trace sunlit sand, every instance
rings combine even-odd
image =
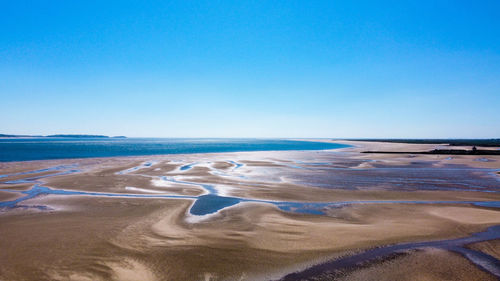
[[[327,151],[250,152],[56,160],[0,163],[1,182],[0,201],[13,203],[3,206],[0,213],[0,276],[7,280],[276,280],[319,264],[385,245],[466,237],[500,223],[500,203],[499,156],[487,156],[491,161],[475,161],[476,156],[458,156],[451,159],[441,155],[367,155],[358,152],[366,149],[403,150],[427,150],[437,145],[420,145],[356,142],[341,142],[355,147]],[[401,253],[391,258],[370,261],[365,266],[334,273],[342,280],[415,280],[405,276],[421,276],[423,280],[466,280],[472,276],[485,280],[495,280],[495,275],[457,252],[431,248]],[[469,247],[497,256],[495,240],[473,244]],[[48,189],[29,198],[35,184]],[[318,276],[328,281],[332,273],[318,272]],[[453,264],[460,270],[449,270]],[[58,169],[35,171],[53,167]]]

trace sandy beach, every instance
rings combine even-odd
[[[500,156],[381,154],[363,154],[367,150],[400,151],[423,151],[437,148],[443,145],[364,142],[335,140],[330,142],[349,144],[353,147],[331,150],[221,153],[53,160],[0,163],[0,202],[20,200],[0,209],[0,280],[278,280],[293,272],[299,272],[312,266],[381,246],[466,237],[500,223]],[[317,275],[325,280],[385,280],[496,280],[495,275],[459,253],[439,248],[426,248],[402,253],[330,275]],[[467,247],[498,258],[498,239],[471,244]]]

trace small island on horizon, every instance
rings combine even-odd
[[[0,138],[128,138],[125,136],[114,136],[98,135],[78,134],[65,134],[43,135],[22,135],[4,134],[0,134]]]

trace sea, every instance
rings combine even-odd
[[[45,137],[41,138],[0,138],[0,162],[80,158],[103,157],[132,156],[174,154],[203,153],[239,152],[250,151],[276,151],[299,150],[320,150],[344,148],[349,145],[333,143],[279,139],[224,139],[202,138],[198,139],[190,138],[72,138]]]

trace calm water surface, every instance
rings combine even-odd
[[[124,139],[102,138],[6,138],[0,140],[0,162],[55,159],[102,157],[151,155],[170,154],[235,152],[250,151],[272,151],[295,150],[318,150],[342,148],[349,146],[341,144],[273,139],[173,139],[151,138],[130,138]]]

